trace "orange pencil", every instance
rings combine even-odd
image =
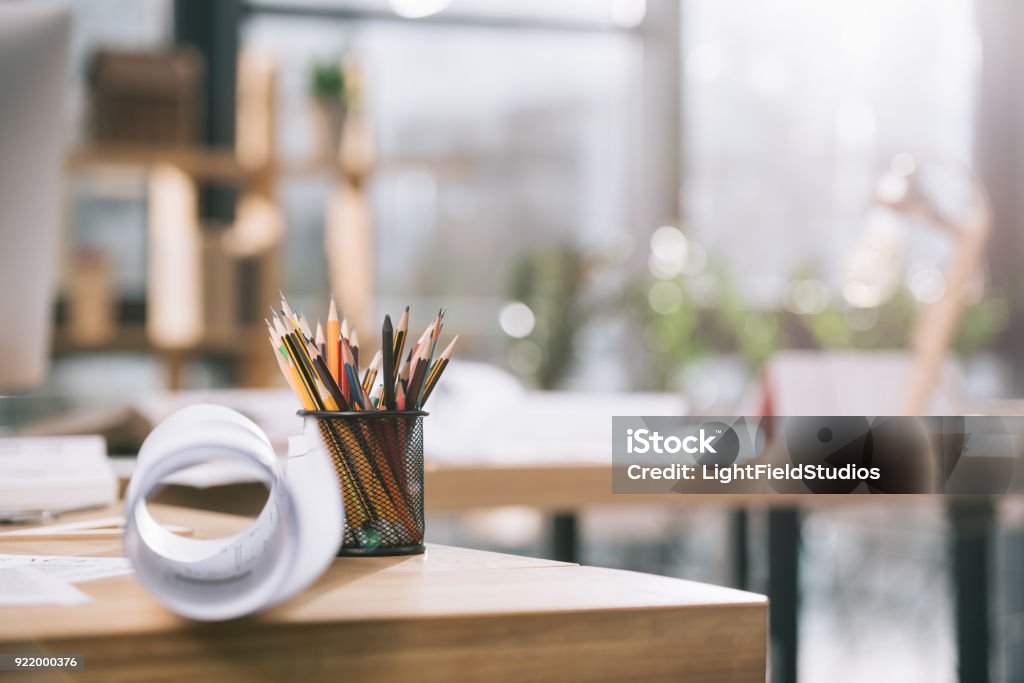
[[[339,342],[340,338],[340,324],[334,298],[332,295],[331,299],[327,324],[325,344],[327,352],[327,363],[329,371],[336,381],[340,384],[340,354]]]

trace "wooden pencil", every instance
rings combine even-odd
[[[383,385],[382,400],[386,410],[396,410],[395,379],[394,333],[390,315],[385,315],[382,331],[382,343],[381,347],[382,355]]]
[[[349,344],[353,359],[353,366],[357,376],[358,376],[360,367],[359,360],[359,340],[356,328],[353,326],[350,333],[349,340]]]
[[[340,323],[334,298],[332,294],[328,315],[326,332],[327,362],[328,367],[336,382],[340,381],[339,367],[339,355]]]
[[[406,408],[406,398],[404,386],[400,383],[399,383],[395,390],[396,398],[395,396],[396,408],[394,408],[398,411],[404,411]]]
[[[316,347],[319,353],[326,358],[326,347],[323,327],[318,319],[316,327],[315,341]]]
[[[441,308],[410,349],[407,343],[411,308],[404,308],[398,327],[394,327],[389,314],[384,317],[380,350],[376,351],[364,373],[360,363],[360,341],[356,329],[344,318],[340,318],[335,299],[331,297],[326,326],[318,320],[313,331],[307,317],[292,308],[282,292],[280,310],[271,309],[271,317],[265,321],[271,346],[282,375],[305,410],[416,410],[426,403],[450,361],[459,336],[455,336],[435,360],[435,354],[444,326],[445,309]]]
[[[378,350],[373,357],[370,364],[367,369],[363,379],[362,386],[364,393],[369,393],[373,387],[377,377],[382,360],[382,354],[381,350]]]
[[[348,402],[331,374],[323,356],[312,344],[308,344],[307,348],[314,366],[323,384],[341,410],[348,410]]]
[[[398,326],[395,331],[394,342],[394,350],[393,357],[400,360],[403,353],[409,325],[409,306],[406,306]]]
[[[454,352],[455,346],[460,336],[456,335],[442,353],[431,369],[424,386],[423,394],[419,402],[420,407],[425,405],[438,381],[441,375],[447,366]]]

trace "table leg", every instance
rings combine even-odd
[[[949,502],[948,511],[951,526],[951,539],[950,546],[955,598],[955,614],[959,680],[966,683],[985,683],[990,680],[990,659],[989,578],[993,528],[995,520],[995,507],[990,499],[954,501]]]
[[[996,586],[1000,593],[998,604],[1003,606],[996,618],[1001,627],[997,629],[1005,640],[1001,645],[1003,661],[1003,679],[1009,681],[1024,681],[1024,585],[1019,579],[1021,567],[1024,567],[1024,531],[1018,526],[1007,532],[1003,540],[1003,559],[1000,563]]]
[[[749,557],[748,544],[749,530],[749,514],[746,508],[740,507],[730,511],[729,524],[729,536],[730,558],[732,574],[732,583],[733,587],[744,590],[749,588]]]
[[[799,511],[795,508],[780,507],[771,509],[768,513],[768,579],[769,615],[771,683],[795,683],[797,679],[798,657],[798,641],[800,522]]]
[[[563,562],[578,563],[580,555],[578,521],[578,515],[574,512],[555,513],[551,520],[552,558]]]

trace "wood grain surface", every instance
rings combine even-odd
[[[766,658],[766,598],[758,595],[677,579],[434,545],[422,556],[387,558],[339,558],[321,579],[297,598],[264,614],[225,623],[199,624],[177,617],[153,600],[131,575],[79,584],[95,602],[81,606],[0,608],[0,652],[75,653],[85,655],[84,671],[14,675],[18,680],[147,681],[215,680],[484,681],[764,681]],[[34,554],[119,555],[118,540],[43,540],[3,542],[0,552]],[[199,536],[235,531],[245,521],[237,517],[180,508],[162,508],[162,519],[194,528]],[[91,513],[109,517],[108,510]]]

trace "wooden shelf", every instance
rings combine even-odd
[[[445,175],[464,175],[478,163],[469,157],[410,157],[389,160],[380,165],[361,170],[347,169],[339,162],[329,157],[294,160],[276,160],[268,165],[246,166],[239,161],[233,150],[197,147],[149,147],[126,145],[88,145],[74,149],[68,154],[65,166],[71,172],[82,172],[107,169],[124,169],[147,170],[160,164],[172,164],[199,179],[238,183],[247,183],[271,175],[303,176],[328,173],[355,180],[359,180],[375,172],[408,170],[427,167]]]
[[[240,328],[233,332],[209,333],[196,344],[181,348],[167,348],[156,345],[150,340],[144,326],[140,325],[127,325],[119,328],[111,339],[93,344],[74,340],[67,329],[58,327],[54,336],[54,355],[61,356],[83,353],[126,353],[137,352],[190,355],[203,354],[217,354],[246,356],[265,350],[269,357],[270,352],[265,339],[265,332],[258,327]]]
[[[128,146],[103,145],[82,147],[71,151],[66,160],[67,170],[82,171],[107,167],[111,168],[148,169],[163,163],[175,165],[191,175],[202,179],[236,181],[249,179],[260,174],[265,169],[247,169],[240,164],[232,151],[200,148],[155,148]]]

